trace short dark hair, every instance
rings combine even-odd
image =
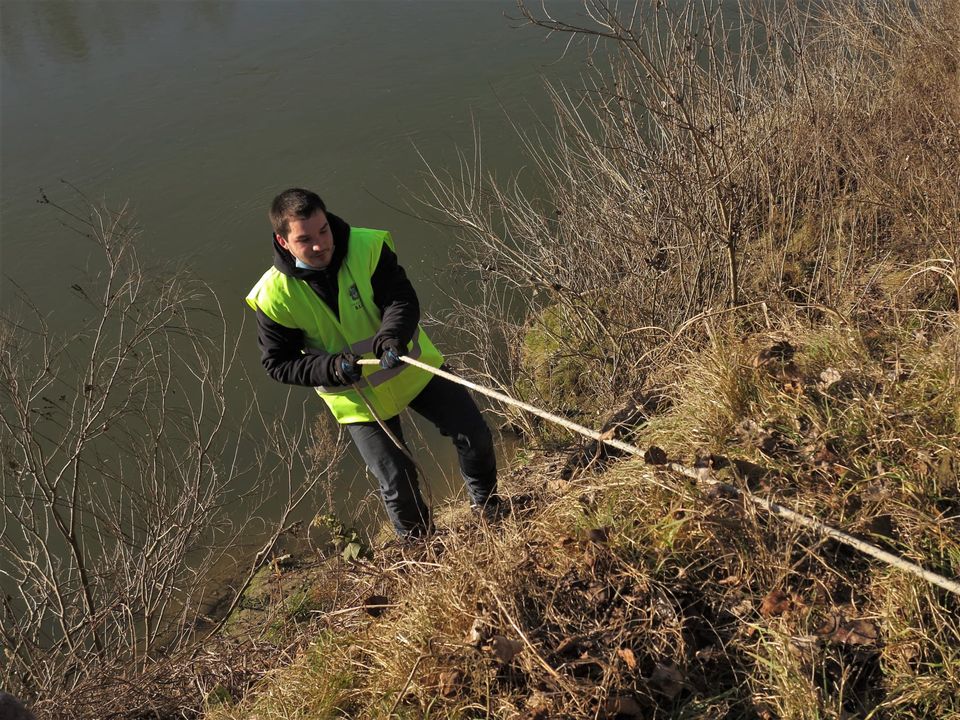
[[[284,191],[275,197],[271,205],[269,216],[275,233],[286,239],[289,229],[289,220],[294,219],[307,219],[319,211],[327,212],[324,201],[315,193],[301,188],[292,188]]]

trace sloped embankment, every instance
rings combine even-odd
[[[536,454],[514,468],[506,486],[525,504],[495,528],[474,527],[451,516],[431,544],[421,548],[385,549],[340,577],[337,596],[317,594],[309,644],[239,701],[210,708],[211,718],[438,717],[868,717],[948,717],[960,712],[960,599],[755,510],[740,500],[714,493],[636,460],[619,460],[597,474],[590,465],[561,480],[566,455]],[[672,406],[640,427],[620,430],[641,446],[660,445],[670,458],[712,466],[718,476],[816,515],[950,577],[960,572],[960,329],[955,321],[933,334],[880,340],[845,327],[793,328],[747,339],[720,340],[690,363],[668,389]]]
[[[537,405],[595,427],[584,408],[610,408],[628,396],[658,401],[608,415],[646,421],[617,431],[651,454],[705,467],[714,477],[815,516],[950,578],[960,576],[960,133],[958,1],[885,2],[821,4],[808,14],[793,3],[770,3],[765,25],[724,25],[722,12],[701,18],[702,3],[651,3],[650,24],[627,25],[615,3],[590,3],[596,25],[578,27],[522,7],[528,20],[548,30],[610,41],[622,63],[581,100],[557,93],[558,135],[555,145],[528,148],[550,201],[524,197],[519,188],[437,181],[435,206],[454,226],[486,305],[462,309],[461,326],[479,348],[509,347],[514,358],[483,352],[476,365]],[[245,694],[209,707],[210,718],[791,718],[944,718],[960,716],[960,599],[717,491],[638,460],[602,458],[571,439],[513,417],[529,445],[511,464],[503,487],[516,501],[513,515],[488,528],[448,515],[438,535],[422,548],[387,548],[335,571],[312,589],[294,655]]]

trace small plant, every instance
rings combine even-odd
[[[311,527],[324,528],[330,531],[333,544],[340,552],[343,559],[348,562],[354,562],[359,560],[372,558],[372,552],[369,546],[356,528],[347,526],[333,513],[320,513],[315,516],[311,523]]]

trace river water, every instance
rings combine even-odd
[[[550,114],[542,77],[576,84],[585,52],[575,49],[564,55],[565,38],[547,38],[542,30],[521,26],[512,0],[287,1],[2,1],[0,7],[2,210],[0,217],[0,303],[9,308],[17,285],[23,286],[59,331],[75,327],[83,310],[69,288],[83,277],[93,249],[62,226],[53,209],[37,203],[41,188],[53,199],[69,204],[76,201],[63,179],[91,198],[116,206],[128,202],[142,230],[141,251],[148,261],[186,266],[217,292],[257,394],[267,409],[279,407],[288,391],[260,372],[252,318],[241,328],[244,294],[271,261],[266,207],[274,194],[288,186],[305,186],[321,192],[331,210],[355,225],[390,229],[425,309],[442,313],[445,293],[456,290],[446,268],[454,240],[447,230],[412,216],[424,212],[415,199],[425,191],[423,156],[434,168],[456,170],[458,148],[472,155],[475,135],[481,136],[485,169],[505,178],[518,172],[524,163],[509,118],[525,127]],[[428,466],[435,497],[456,489],[455,455],[428,429],[425,437],[437,456]],[[362,493],[373,486],[354,461],[341,481]],[[550,2],[550,7],[575,17],[578,3]],[[233,402],[244,404],[240,383]],[[442,327],[432,333],[444,342]]]

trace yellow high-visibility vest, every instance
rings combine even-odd
[[[394,250],[392,236],[386,231],[351,227],[347,254],[337,273],[339,318],[305,281],[287,276],[272,267],[263,275],[246,297],[249,307],[262,310],[268,318],[285,327],[304,331],[306,347],[333,353],[349,351],[361,357],[373,357],[373,339],[380,327],[381,315],[375,303],[371,279],[384,245]],[[388,419],[400,413],[423,389],[433,376],[426,371],[405,364],[386,371],[375,365],[362,366],[363,375],[357,386],[381,419]],[[339,423],[367,422],[376,420],[353,387],[316,387],[317,392],[326,403]],[[420,325],[405,354],[433,367],[441,367],[444,359]]]

